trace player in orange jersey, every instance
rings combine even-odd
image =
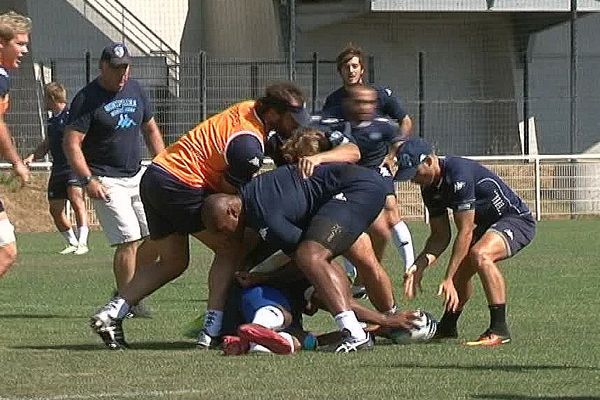
[[[199,337],[198,345],[202,347],[213,346],[220,333],[224,304],[235,271],[244,256],[243,245],[237,240],[207,232],[202,224],[200,212],[205,198],[210,194],[218,192],[235,193],[238,186],[250,180],[262,165],[264,144],[269,131],[275,131],[284,136],[290,136],[293,130],[309,123],[310,118],[304,106],[304,97],[300,89],[290,82],[282,82],[267,87],[265,95],[255,101],[243,101],[201,123],[155,157],[141,181],[140,192],[147,218],[151,238],[157,244],[160,261],[149,265],[140,265],[129,285],[119,290],[119,294],[92,316],[91,325],[109,348],[127,348],[121,323],[131,307],[143,298],[183,273],[189,264],[189,235],[194,236],[215,252],[209,275],[209,297],[204,329]]]

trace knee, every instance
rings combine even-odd
[[[472,266],[478,271],[479,271],[487,267],[493,261],[490,253],[482,248],[472,248],[469,253],[469,259]]]
[[[301,270],[305,271],[315,267],[328,259],[329,252],[324,249],[316,248],[316,246],[304,245],[301,244],[297,250],[295,254],[295,260],[297,265]]]

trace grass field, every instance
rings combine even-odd
[[[100,233],[91,235],[91,252],[84,256],[62,256],[54,254],[63,246],[58,234],[23,234],[18,236],[20,255],[18,263],[0,283],[0,400],[35,399],[259,399],[572,399],[600,399],[600,294],[599,221],[542,221],[535,243],[514,259],[503,263],[509,289],[509,320],[514,343],[494,349],[467,349],[457,341],[403,346],[381,343],[371,352],[342,355],[306,352],[292,356],[264,356],[224,357],[217,351],[201,351],[194,348],[193,341],[182,337],[183,326],[205,308],[207,267],[211,255],[199,245],[193,244],[192,266],[184,276],[155,293],[148,301],[154,311],[153,319],[128,320],[124,326],[132,350],[113,352],[106,350],[87,326],[88,316],[109,297],[112,289],[111,252]],[[488,319],[484,297],[478,283],[476,295],[462,317],[459,333],[461,340],[474,338],[487,327]],[[434,296],[444,265],[429,272],[424,281],[425,293],[412,304],[401,303],[403,307],[421,307],[440,315],[440,300]],[[308,328],[321,331],[333,328],[330,316],[324,314],[308,319]],[[390,251],[386,264],[398,288],[401,280],[395,254]],[[412,225],[418,249],[426,236],[426,226],[416,223]]]

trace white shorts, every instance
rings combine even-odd
[[[3,247],[15,242],[16,240],[14,232],[14,227],[8,219],[4,218],[5,219],[0,219],[0,247]]]
[[[139,240],[149,235],[149,231],[143,206],[139,192],[139,186],[142,175],[146,171],[144,166],[135,176],[127,178],[103,177],[98,178],[107,189],[110,200],[108,202],[98,199],[93,199],[93,204],[101,226],[111,246]]]

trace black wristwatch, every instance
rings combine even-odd
[[[96,177],[92,176],[85,176],[81,178],[81,181],[84,186],[86,186]]]

